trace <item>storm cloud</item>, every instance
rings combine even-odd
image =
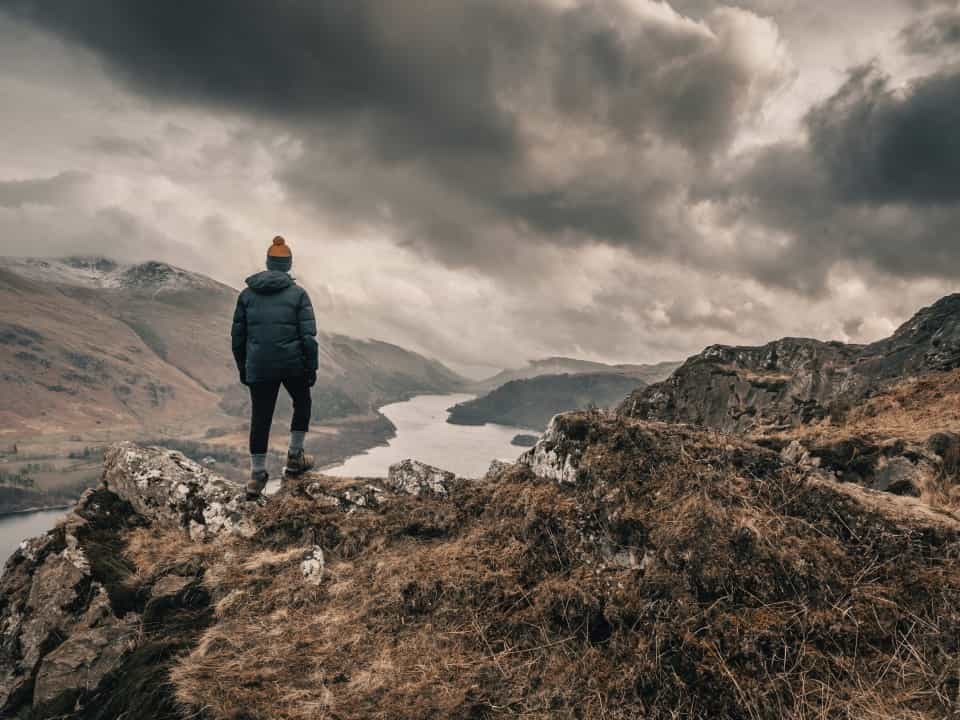
[[[957,281],[960,151],[951,131],[959,120],[960,76],[953,67],[955,4],[928,0],[853,0],[843,4],[772,0],[428,0],[414,4],[359,0],[201,0],[197,2],[0,0],[0,90],[18,101],[0,133],[8,164],[0,181],[0,235],[22,234],[47,253],[70,248],[136,257],[150,252],[229,280],[262,261],[262,240],[280,230],[297,239],[298,266],[324,299],[323,313],[336,330],[383,337],[467,366],[564,353],[620,361],[671,359],[715,342],[761,341],[783,333],[870,340]]]
[[[726,148],[745,118],[758,108],[768,90],[783,80],[784,55],[773,24],[741,10],[721,7],[700,22],[683,17],[664,4],[612,0],[562,8],[547,2],[496,0],[418,3],[415,13],[384,2],[196,2],[186,10],[171,3],[94,1],[80,5],[21,0],[10,5],[12,12],[94,50],[137,92],[175,102],[220,105],[285,124],[306,141],[304,155],[279,174],[293,196],[351,224],[377,224],[385,220],[421,251],[453,264],[479,262],[483,244],[509,245],[517,241],[575,243],[603,241],[658,253],[685,230],[667,215],[692,170]]]

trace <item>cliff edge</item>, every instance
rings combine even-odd
[[[944,718],[958,712],[957,640],[960,627],[960,520],[919,500],[841,483],[817,468],[787,461],[778,453],[721,433],[584,411],[557,417],[538,443],[514,465],[496,464],[483,481],[461,479],[412,463],[382,481],[305,476],[262,504],[243,504],[235,487],[175,452],[123,444],[108,452],[102,486],[87,493],[59,527],[17,550],[0,581],[0,716],[23,718],[432,718],[806,718],[811,717]]]

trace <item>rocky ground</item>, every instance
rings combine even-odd
[[[102,487],[86,495],[63,525],[17,551],[0,582],[0,716],[24,718],[444,718],[669,718],[752,719],[812,718],[941,719],[960,712],[960,519],[924,501],[844,483],[815,463],[724,434],[594,412],[563,415],[516,465],[497,463],[483,481],[461,479],[409,462],[383,480],[338,480],[310,474],[259,505],[240,502],[238,488],[174,452],[119,444],[108,453]]]

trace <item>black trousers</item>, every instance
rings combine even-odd
[[[265,454],[268,450],[270,430],[281,383],[291,397],[293,404],[293,416],[291,424],[291,431],[308,432],[312,408],[310,387],[305,377],[290,377],[282,380],[259,382],[249,384],[252,408],[252,416],[250,428],[250,441],[249,445],[251,454]]]

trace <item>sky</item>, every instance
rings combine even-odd
[[[887,335],[922,306],[956,289],[960,271],[960,6],[951,0],[466,0],[196,0],[185,4],[148,0],[0,0],[0,256],[103,255],[126,261],[162,260],[238,286],[261,266],[272,236],[283,234],[294,251],[296,276],[310,291],[323,329],[402,344],[477,377],[539,357],[562,355],[609,362],[680,360],[711,344],[757,344],[788,335],[866,343]]]

